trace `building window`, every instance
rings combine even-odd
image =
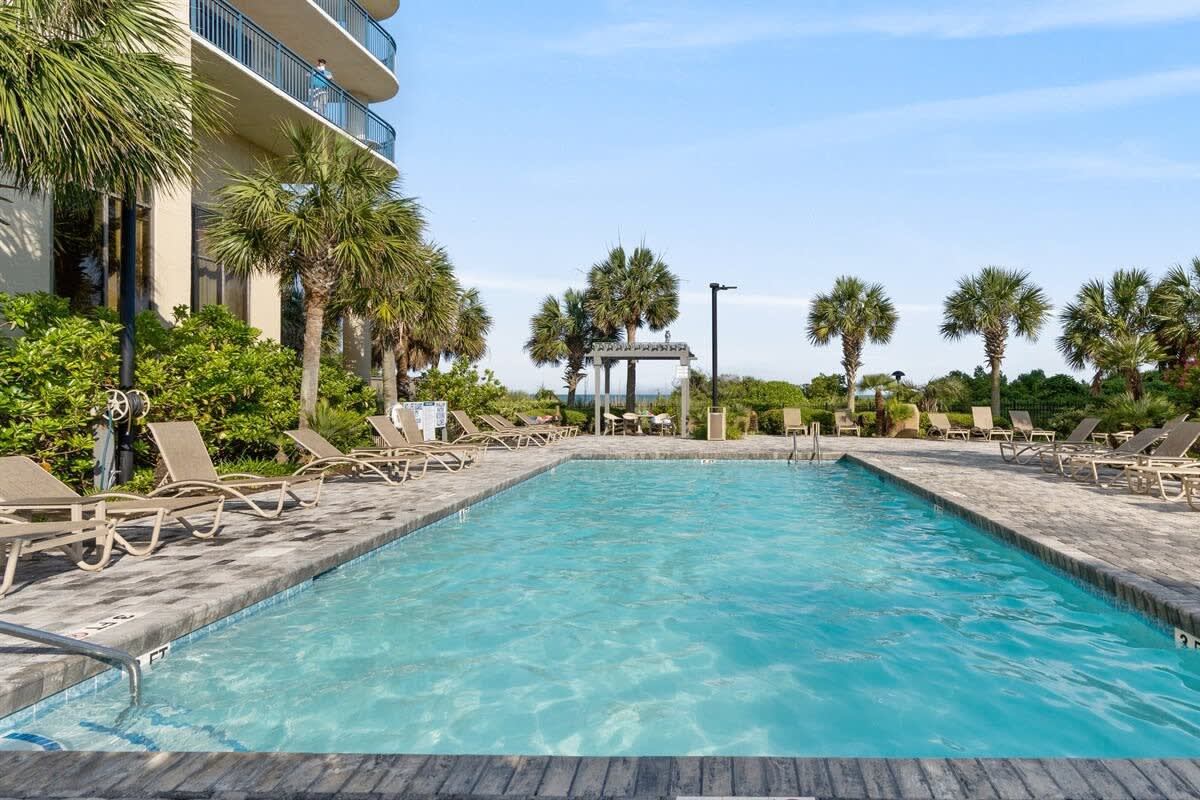
[[[82,189],[65,189],[54,192],[54,292],[70,299],[73,310],[85,311],[102,306],[117,311],[120,293],[121,267],[121,219],[123,203],[121,199]],[[152,270],[150,240],[150,204],[146,197],[138,202],[136,221],[137,230],[136,279],[136,310],[141,311],[152,307]]]
[[[248,283],[245,277],[231,272],[208,256],[204,233],[212,213],[198,206],[193,206],[192,211],[193,246],[192,251],[192,307],[193,313],[208,305],[223,305],[235,316],[244,321],[248,321]]]

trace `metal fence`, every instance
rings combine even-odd
[[[355,0],[315,0],[316,4],[371,53],[391,70],[395,69],[395,60],[396,44],[390,34]]]
[[[394,160],[395,131],[392,127],[333,81],[320,77],[313,67],[235,8],[222,0],[191,0],[190,17],[192,31],[268,82],[390,160]]]

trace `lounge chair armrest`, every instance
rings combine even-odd
[[[261,479],[265,481],[277,480],[284,476],[269,477],[251,473],[226,473],[218,476],[218,481],[245,479]]]
[[[1200,460],[1188,457],[1156,457],[1152,455],[1148,456],[1138,456],[1139,466],[1161,466],[1184,465],[1195,464],[1200,467]]]
[[[133,493],[119,492],[101,492],[93,495],[88,495],[88,497],[100,498],[106,500],[126,500],[143,501],[147,499],[146,496]]]

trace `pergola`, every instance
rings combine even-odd
[[[690,364],[694,356],[685,342],[605,342],[596,344],[587,357],[592,360],[595,378],[594,391],[595,421],[594,432],[597,437],[603,434],[602,413],[609,413],[609,387],[605,384],[603,410],[601,403],[601,375],[609,369],[614,362],[625,360],[665,360],[676,361],[687,371],[684,376],[690,375]],[[689,377],[681,379],[681,397],[680,424],[676,426],[680,437],[686,438],[689,406]]]

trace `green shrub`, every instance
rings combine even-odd
[[[562,412],[563,424],[577,426],[584,428],[588,423],[590,416],[583,412],[565,408]]]
[[[435,367],[428,370],[416,382],[415,400],[447,400],[449,410],[464,410],[471,418],[483,413],[500,413],[502,401],[507,397],[507,391],[491,370],[485,370],[481,375],[476,367],[463,357],[454,362],[449,370],[444,372]]]
[[[782,409],[769,409],[758,414],[758,428],[760,433],[771,435],[782,435],[784,430]]]
[[[364,415],[355,409],[340,408],[331,404],[324,398],[320,398],[315,409],[308,417],[308,426],[327,440],[344,451],[361,446],[369,446],[371,438],[368,434]]]
[[[191,316],[183,308],[175,309],[175,326],[164,326],[152,311],[139,315],[136,385],[151,397],[149,420],[195,420],[218,462],[242,458],[270,459],[278,452],[282,431],[297,426],[300,371],[293,352],[275,342],[259,339],[259,332],[216,305]],[[0,454],[27,454],[46,465],[60,478],[80,488],[92,480],[93,428],[104,405],[104,388],[117,385],[119,364],[118,327],[107,310],[88,315],[72,314],[63,298],[43,294],[0,295],[0,314],[8,327],[24,331],[24,336],[0,337]],[[320,391],[331,405],[357,412],[360,418],[375,407],[374,392],[362,381],[333,366],[322,369]],[[149,468],[157,459],[146,436],[139,434],[135,446],[137,464]]]

